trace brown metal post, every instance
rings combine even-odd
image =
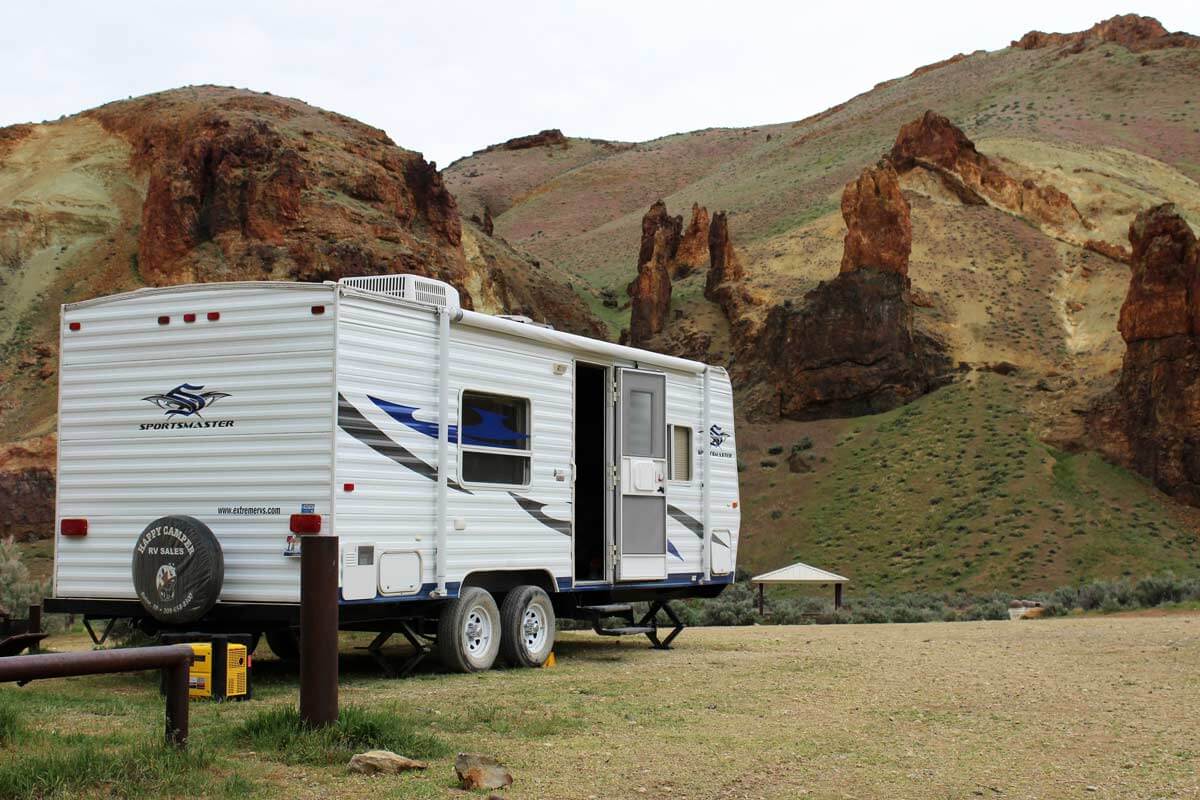
[[[760,617],[764,615],[764,604],[765,606],[764,590],[765,584],[759,582],[758,587],[759,590],[758,595],[758,609]]]
[[[28,633],[42,633],[42,606],[39,604],[29,606],[28,615]],[[31,653],[36,653],[40,650],[39,643],[34,641],[29,649]]]
[[[338,537],[329,535],[306,535],[301,537],[300,692],[299,712],[302,722],[309,727],[321,727],[336,723],[338,712]]]
[[[165,701],[166,716],[165,733],[167,743],[181,748],[186,746],[189,733],[189,665],[183,661],[163,668],[164,683],[166,696]]]
[[[835,583],[834,598],[834,602],[835,610],[840,609],[842,605],[843,585],[840,583]]]

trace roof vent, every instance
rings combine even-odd
[[[421,276],[408,274],[394,274],[392,275],[366,276],[342,278],[338,284],[348,287],[379,293],[417,303],[454,310],[458,310],[460,306],[458,290],[446,282]]]

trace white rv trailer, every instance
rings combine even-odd
[[[298,618],[300,536],[332,532],[340,540],[340,622],[344,628],[387,631],[400,619],[439,625],[438,649],[451,668],[488,668],[502,642],[507,660],[539,664],[552,646],[554,615],[584,618],[622,613],[621,602],[715,595],[734,579],[740,518],[732,391],[725,369],[557,331],[522,320],[462,310],[455,288],[433,279],[401,275],[343,279],[340,283],[243,282],[154,288],[62,306],[57,525],[51,610],[84,614],[91,619],[134,618],[147,628],[265,632],[276,651],[287,651],[286,633]]]

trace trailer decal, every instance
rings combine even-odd
[[[698,537],[703,538],[704,527],[703,523],[676,506],[668,505],[667,510],[669,516],[687,528]]]
[[[670,554],[679,560],[683,561],[684,559],[672,542],[668,538],[667,543],[667,549]]]
[[[193,416],[201,417],[200,411],[214,404],[221,399],[232,395],[228,393],[213,391],[203,392],[204,386],[187,383],[182,383],[165,393],[147,396],[141,399],[155,404],[162,409],[167,417],[182,416],[186,417]]]
[[[469,445],[518,449],[518,445],[528,440],[529,436],[509,428],[502,414],[467,405],[464,411],[478,417],[480,422],[461,428],[462,435],[461,444]],[[438,422],[416,419],[415,414],[420,408],[391,402],[368,395],[368,399],[394,419],[415,431],[434,439],[438,438],[439,426]],[[447,425],[448,444],[460,444],[460,426]]]
[[[402,445],[389,437],[385,433],[372,423],[352,404],[339,392],[338,426],[346,433],[378,453],[422,476],[431,480],[437,480],[437,468],[421,460]],[[473,494],[454,480],[448,480],[447,483],[450,488],[469,494]]]
[[[415,431],[434,439],[438,439],[439,429],[439,424],[435,421],[417,420],[414,415],[420,408],[394,403],[368,395],[367,396],[374,404],[394,419]],[[458,427],[454,425],[447,425],[448,443],[453,444],[458,444]]]
[[[520,496],[510,490],[509,494],[523,510],[536,520],[559,533],[569,536],[571,535],[571,522],[567,520],[559,520],[546,515],[543,510],[547,504],[538,502],[528,498]]]

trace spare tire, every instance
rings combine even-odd
[[[161,622],[180,624],[194,622],[210,611],[217,601],[223,584],[224,570],[223,554],[218,540],[205,524],[190,516],[172,515],[158,518],[149,524],[139,536],[133,552],[132,571],[134,588],[142,605],[150,615]]]

